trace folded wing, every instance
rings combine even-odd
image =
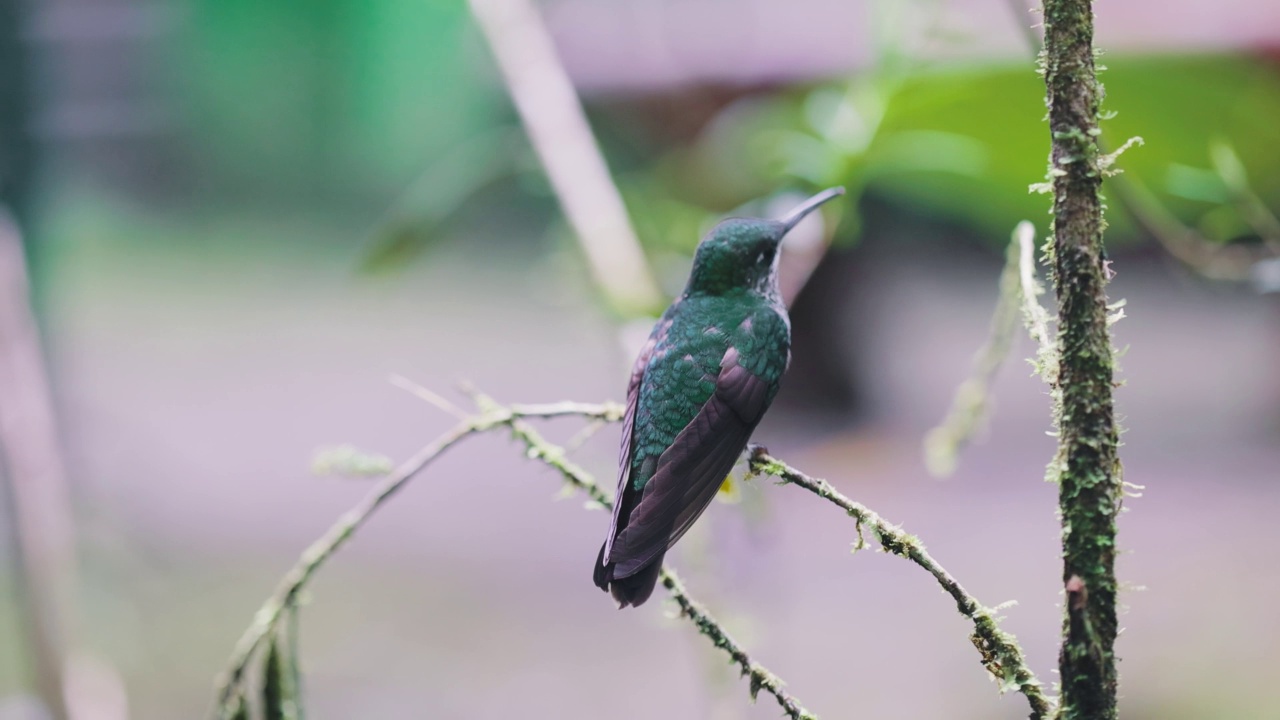
[[[738,364],[738,351],[731,346],[722,359],[714,393],[659,459],[655,474],[646,484],[634,508],[628,507],[627,522],[606,547],[602,557],[605,562],[613,565],[612,578],[625,578],[642,570],[677,542],[706,508],[741,454],[771,400],[768,383]]]
[[[632,439],[642,380],[655,348],[670,322],[664,319],[641,350],[633,366],[628,385],[626,410],[623,417],[619,463],[619,472],[610,529],[594,567],[593,580],[599,588],[608,590],[610,578],[605,560],[617,535],[620,524],[625,525],[631,507],[637,499],[637,492],[631,488],[631,469],[634,444]]]

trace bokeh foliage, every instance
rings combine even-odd
[[[344,0],[289,1],[263,4],[246,0],[197,0],[172,50],[181,80],[173,89],[187,116],[189,134],[208,170],[279,193],[297,186],[356,194],[391,193],[461,139],[494,122],[506,112],[497,83],[477,82],[490,62],[479,45],[463,0],[416,2],[409,0],[367,3]]]
[[[502,197],[548,213],[555,207],[517,130],[490,61],[462,2],[285,2],[265,6],[243,0],[199,0],[175,50],[183,82],[173,90],[188,119],[187,136],[202,173],[232,191],[348,198],[370,216],[370,267],[399,266],[459,228],[451,219],[496,183],[509,185]],[[804,191],[840,184],[851,189],[838,236],[848,241],[857,238],[859,198],[866,191],[910,209],[964,225],[998,246],[1018,219],[1047,223],[1043,200],[1028,193],[1028,186],[1044,178],[1046,163],[1042,82],[1024,61],[960,65],[885,59],[853,77],[802,88],[777,87],[728,92],[732,99],[689,138],[676,139],[655,127],[667,121],[660,113],[610,113],[618,97],[585,98],[640,235],[652,252],[685,255],[715,216],[788,186]],[[1216,241],[1226,241],[1251,235],[1210,161],[1214,142],[1235,149],[1255,193],[1271,208],[1280,207],[1280,76],[1274,63],[1245,55],[1105,56],[1108,118],[1103,124],[1104,140],[1112,148],[1139,134],[1146,144],[1127,153],[1118,166],[1153,192],[1177,217]],[[1114,201],[1108,214],[1113,244],[1135,239],[1133,222]]]
[[[989,236],[996,247],[1019,219],[1046,220],[1043,200],[1028,192],[1028,186],[1045,175],[1043,82],[1023,65],[940,68],[890,76],[871,73],[848,82],[744,100],[723,112],[681,161],[673,162],[665,175],[676,188],[686,176],[702,182],[721,176],[743,197],[767,193],[788,181],[816,187],[838,184],[875,193],[921,212],[943,216]],[[1280,206],[1280,130],[1273,120],[1280,111],[1280,76],[1272,66],[1240,56],[1118,57],[1102,77],[1116,99],[1104,103],[1110,118],[1103,125],[1104,138],[1115,148],[1134,135],[1144,137],[1145,145],[1126,154],[1118,165],[1150,188],[1182,221],[1197,225],[1210,237],[1224,242],[1250,232],[1234,210],[1223,207],[1227,194],[1220,179],[1211,170],[1211,147],[1216,141],[1234,148],[1243,161],[1254,191],[1271,207]],[[1131,219],[1113,204],[1110,237],[1121,242],[1134,238]]]

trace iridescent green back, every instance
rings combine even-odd
[[[714,392],[721,362],[730,346],[738,350],[738,364],[764,380],[769,388],[768,400],[772,401],[788,361],[790,342],[790,328],[784,312],[777,303],[756,293],[744,290],[723,295],[697,295],[685,297],[670,308],[655,328],[656,343],[640,386],[632,439],[632,486],[638,490],[644,487],[655,471],[659,457],[694,418]]]

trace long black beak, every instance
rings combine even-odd
[[[838,186],[823,191],[811,197],[780,221],[785,228],[784,233],[791,230],[807,215],[818,207],[832,199],[845,194],[845,188]]]

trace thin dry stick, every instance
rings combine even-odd
[[[1141,228],[1154,238],[1176,260],[1184,266],[1208,279],[1229,282],[1247,282],[1251,272],[1256,263],[1265,259],[1266,254],[1244,245],[1219,243],[1206,238],[1198,231],[1182,223],[1140,180],[1127,174],[1110,177],[1111,192],[1124,210],[1130,213]]]
[[[495,56],[509,92],[560,203],[583,248],[601,293],[620,309],[629,313],[652,311],[661,304],[662,295],[649,269],[621,196],[610,175],[575,90],[557,54],[551,37],[531,0],[470,0],[471,9]]]
[[[1233,147],[1224,141],[1215,141],[1210,143],[1210,156],[1214,170],[1227,188],[1231,201],[1236,207],[1240,215],[1253,229],[1273,254],[1280,254],[1280,220],[1267,206],[1250,185],[1246,168]]]
[[[557,403],[535,404],[514,404],[507,408],[499,408],[499,415],[506,412],[513,418],[550,418],[570,416],[577,416],[613,422],[620,421],[625,411],[624,407],[617,403],[609,402],[597,404],[566,401]]]
[[[1048,313],[1040,304],[1038,298],[1044,291],[1037,279],[1034,255],[1034,225],[1023,220],[1016,227],[1006,254],[1006,263],[1000,279],[1000,297],[992,319],[989,339],[979,354],[973,375],[957,388],[952,405],[942,423],[927,434],[924,442],[926,466],[934,476],[945,476],[953,472],[960,453],[971,440],[987,414],[991,382],[1011,349],[1014,325],[1019,311],[1031,338],[1037,345],[1037,354],[1033,363],[1039,375],[1052,387],[1056,388],[1058,367],[1054,339],[1049,330],[1051,321]]]
[[[1006,263],[999,282],[999,297],[991,321],[988,339],[978,354],[972,374],[956,390],[950,409],[941,424],[926,434],[924,444],[925,463],[930,473],[938,477],[949,476],[954,472],[959,454],[972,440],[987,419],[991,384],[1011,349],[1018,320],[1021,295],[1018,264],[1019,260],[1016,240],[1008,247]]]
[[[910,560],[931,574],[946,593],[954,599],[961,614],[973,621],[975,628],[971,640],[980,653],[984,667],[999,681],[1002,690],[1015,688],[1027,698],[1032,711],[1030,718],[1040,720],[1051,717],[1055,702],[1043,693],[1041,683],[1027,665],[1014,636],[1000,629],[993,610],[982,605],[928,554],[923,543],[865,506],[846,497],[824,480],[806,475],[757,447],[752,452],[749,463],[752,472],[776,477],[785,483],[799,486],[843,509],[857,524],[859,535],[858,547],[863,547],[862,530],[868,527],[887,552]]]
[[[1036,342],[1038,347],[1052,349],[1053,337],[1049,331],[1050,318],[1047,312],[1039,303],[1038,298],[1044,291],[1037,279],[1034,256],[1034,227],[1028,221],[1023,221],[1016,228],[1015,237],[1019,250],[1019,260],[1020,280],[1023,314],[1031,338]]]
[[[406,391],[458,419],[463,420],[468,419],[468,414],[448,400],[437,393],[398,374],[393,374],[388,378],[391,384]]]
[[[1029,335],[1037,345],[1036,359],[1032,362],[1037,372],[1056,395],[1058,386],[1058,356],[1054,337],[1050,331],[1051,318],[1039,301],[1039,297],[1044,291],[1037,278],[1034,242],[1034,227],[1026,220],[1017,226],[1014,236],[1019,249],[1019,264],[1023,319]]]

